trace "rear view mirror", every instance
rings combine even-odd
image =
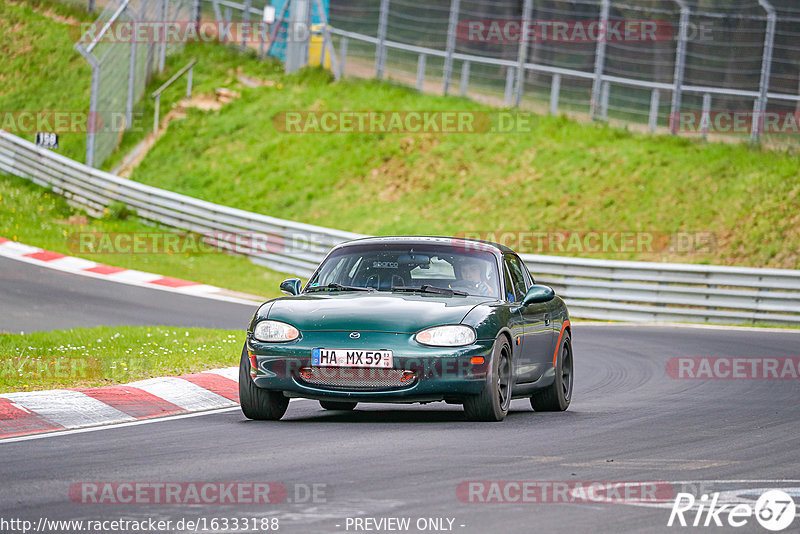
[[[283,281],[280,285],[280,290],[286,295],[298,295],[301,290],[301,280],[298,278],[290,278]]]

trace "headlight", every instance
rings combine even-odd
[[[264,320],[256,324],[253,334],[254,338],[263,342],[284,342],[293,340],[299,337],[299,330],[295,327],[289,324],[272,320]]]
[[[419,343],[426,345],[437,346],[459,346],[472,344],[476,339],[476,333],[471,327],[463,325],[445,325],[425,329],[419,332],[415,336],[415,340]]]

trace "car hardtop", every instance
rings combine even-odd
[[[502,253],[515,253],[512,249],[504,245],[488,241],[467,238],[438,236],[379,236],[377,237],[369,237],[357,239],[336,245],[332,250],[336,250],[352,246],[358,246],[376,244],[425,245],[442,245],[450,247],[462,244],[477,244],[498,255],[502,255]]]

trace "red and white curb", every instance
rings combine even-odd
[[[195,296],[244,304],[262,303],[262,301],[238,296],[232,291],[209,285],[136,270],[115,267],[34,247],[0,237],[0,256],[66,272],[115,282]]]
[[[144,419],[206,411],[237,406],[239,402],[238,387],[238,367],[231,367],[172,377],[153,378],[121,385],[91,388],[58,389],[54,390],[0,394],[0,439],[40,433],[132,422]]]

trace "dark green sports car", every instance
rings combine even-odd
[[[352,411],[359,402],[420,403],[443,401],[463,405],[468,420],[499,421],[505,418],[512,398],[528,398],[536,411],[564,411],[570,404],[573,386],[573,356],[568,311],[563,301],[549,287],[536,284],[521,259],[509,247],[487,242],[445,237],[379,237],[350,241],[332,249],[302,289],[300,279],[286,279],[280,287],[287,296],[267,301],[256,312],[249,327],[240,365],[240,400],[244,415],[250,419],[277,420],[284,415],[291,397],[317,399],[324,409]]]

